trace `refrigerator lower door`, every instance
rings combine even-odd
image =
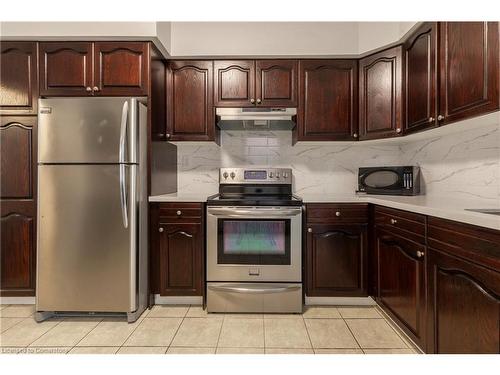
[[[78,312],[130,312],[136,310],[137,206],[136,202],[136,165],[128,165],[123,168],[118,165],[39,165],[38,170],[39,175],[38,240],[37,265],[37,288],[36,305],[37,311]],[[126,211],[122,210],[123,203],[122,198],[124,192],[126,199]],[[120,171],[124,172],[124,185],[120,180]]]

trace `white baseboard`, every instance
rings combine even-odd
[[[362,306],[375,306],[376,304],[374,300],[370,297],[309,297],[305,296],[305,305],[339,305]]]
[[[202,305],[204,299],[200,296],[160,296],[159,294],[155,294],[154,299],[155,304],[166,305],[173,304],[171,305],[179,304],[183,304]]]
[[[35,304],[35,297],[0,297],[0,304]]]

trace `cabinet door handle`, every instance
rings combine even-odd
[[[92,93],[92,89],[89,85],[89,87],[86,87],[86,91],[90,93],[91,91]]]
[[[429,117],[428,121],[429,123],[433,123],[435,120],[435,118],[433,117]]]
[[[258,98],[256,102],[258,103],[256,104],[261,104],[262,102],[260,98]]]
[[[164,136],[168,139],[170,139],[171,135],[171,134],[168,133]]]
[[[442,115],[438,115],[437,120],[440,121],[444,120],[445,117]]]
[[[163,227],[159,227],[158,230],[161,234],[164,230],[164,228]]]
[[[312,231],[312,228],[308,228],[307,232],[308,231],[310,233],[312,233],[313,229]]]
[[[391,217],[390,222],[390,223],[394,225],[395,223],[396,225],[397,221],[396,219],[392,219]]]
[[[341,212],[340,211],[336,211],[335,214],[336,217],[340,217],[341,216]]]
[[[417,251],[416,255],[417,255],[418,258],[422,258],[425,254],[425,253],[421,251]]]
[[[353,136],[354,138],[358,138],[358,134],[356,133],[354,133]]]
[[[397,134],[401,133],[401,128],[397,128],[396,131],[396,133],[399,133]]]
[[[98,92],[100,90],[99,87],[95,86],[93,87],[93,91]]]
[[[251,98],[253,99],[250,99],[250,101],[253,105],[255,103],[255,99]]]
[[[176,211],[177,216],[181,216],[182,212],[183,211],[180,210]]]

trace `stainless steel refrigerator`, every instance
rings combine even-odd
[[[144,98],[117,97],[113,98],[55,98],[39,100],[38,167],[37,268],[36,319],[42,320],[56,313],[126,313],[129,321],[135,321],[147,305],[147,109]]]

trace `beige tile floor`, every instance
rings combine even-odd
[[[307,307],[303,314],[208,314],[199,306],[156,306],[151,310],[146,310],[137,322],[130,324],[119,318],[56,318],[38,324],[33,320],[34,305],[0,305],[0,353],[57,354],[274,354],[408,354],[417,353],[408,339],[386,319],[377,307],[349,307],[321,306]]]

